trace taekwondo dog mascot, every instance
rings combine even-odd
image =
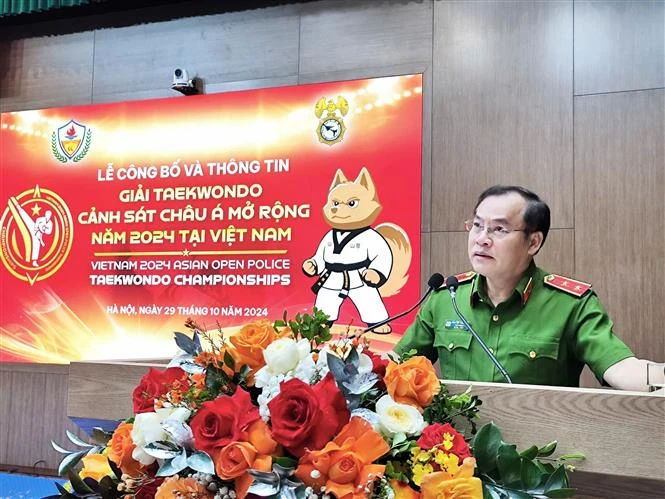
[[[409,278],[406,274],[411,261],[412,249],[406,233],[397,225],[386,223],[371,227],[382,208],[377,195],[374,183],[367,169],[363,167],[355,181],[349,181],[341,170],[337,170],[328,194],[327,202],[323,208],[324,218],[331,229],[322,239],[314,256],[303,263],[302,269],[307,276],[319,276],[312,289],[317,294],[315,307],[326,313],[332,322],[336,320],[343,301],[348,297],[358,310],[361,318],[369,327],[388,318],[388,314],[382,299],[398,293]],[[388,333],[392,330],[388,324],[375,328],[376,333]]]

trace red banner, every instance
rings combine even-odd
[[[344,326],[365,327],[405,310],[419,298],[420,251],[422,76],[407,76],[297,86],[210,95],[7,113],[0,115],[1,233],[1,361],[66,362],[70,360],[155,357],[173,353],[172,335],[189,316],[208,329],[231,328],[258,317],[272,320],[317,306]],[[413,317],[398,321],[384,343],[393,343]]]

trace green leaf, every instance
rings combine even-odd
[[[499,447],[503,444],[501,432],[492,421],[482,427],[478,432],[473,440],[473,455],[475,456],[479,473],[488,473],[497,468],[497,454]]]
[[[69,454],[73,452],[74,451],[72,451],[65,449],[52,440],[51,441],[51,446],[58,452],[62,454]]]
[[[76,435],[70,431],[66,429],[66,433],[70,441],[76,445],[82,447],[84,447],[89,448],[94,446],[82,440]]]
[[[91,436],[94,441],[100,444],[104,445],[108,443],[112,437],[112,432],[108,432],[99,427],[94,427],[92,430],[92,434]]]
[[[396,433],[393,439],[392,443],[392,447],[395,447],[401,444],[407,440],[406,434],[402,433]]]
[[[550,442],[538,450],[538,457],[547,457],[553,454],[556,449],[557,445],[557,441],[556,440]]]
[[[568,487],[568,481],[567,476],[564,465],[561,465],[550,475],[545,484],[544,488],[544,492],[546,493],[552,490],[560,489]]]
[[[497,454],[497,466],[502,482],[509,487],[524,488],[521,482],[521,466],[522,460],[518,453],[517,453],[515,445],[503,444],[499,447]]]
[[[542,474],[539,468],[533,461],[522,458],[521,469],[521,480],[523,485],[525,489],[530,490],[536,488],[541,482],[542,478]]]
[[[176,345],[182,350],[190,355],[195,356],[200,353],[200,347],[195,340],[180,332],[174,332]]]
[[[187,459],[187,466],[192,469],[199,472],[213,475],[215,473],[214,464],[212,460],[208,454],[204,452],[193,452]]]
[[[570,453],[572,454],[567,454],[559,456],[558,458],[560,461],[571,460],[585,460],[586,458],[585,454],[579,453]]]
[[[71,454],[67,456],[63,459],[59,465],[58,470],[59,475],[63,476],[71,469],[87,454],[87,450],[83,450]]]
[[[533,445],[527,449],[523,450],[525,451],[520,452],[520,456],[521,456],[526,459],[531,460],[535,459],[538,455],[539,450],[537,446]]]
[[[551,490],[545,493],[545,496],[549,498],[566,498],[575,496],[576,489],[570,488],[562,488],[560,489]]]
[[[231,354],[227,351],[225,351],[224,354],[224,362],[230,369],[235,370],[235,361]]]
[[[493,484],[484,481],[482,485],[483,489],[483,499],[506,499],[502,489],[493,485]]]
[[[82,480],[78,474],[70,470],[66,473],[68,478],[74,491],[79,494],[87,494],[95,492],[89,485]]]
[[[298,461],[292,458],[284,456],[279,456],[281,457],[273,457],[272,460],[274,464],[278,464],[280,466],[284,468],[291,469],[295,469],[298,463]]]

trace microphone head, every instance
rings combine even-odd
[[[442,274],[438,273],[435,273],[429,278],[428,283],[428,287],[435,290],[441,287],[444,283],[444,278]]]
[[[458,279],[454,276],[449,276],[446,280],[446,286],[449,291],[456,291],[458,287],[459,283]]]

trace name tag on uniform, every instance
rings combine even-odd
[[[445,329],[458,330],[468,330],[468,328],[466,327],[462,321],[456,320],[447,320],[445,323]]]

